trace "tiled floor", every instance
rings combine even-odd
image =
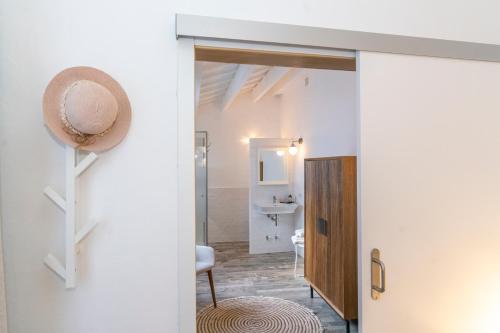
[[[213,271],[214,276],[217,300],[241,296],[271,296],[291,300],[311,309],[316,313],[325,329],[325,333],[345,333],[345,323],[317,294],[312,300],[309,295],[309,287],[303,278],[294,276],[294,252],[252,255],[248,254],[248,242],[233,242],[231,243],[219,243],[211,244],[216,250],[216,265]],[[207,275],[202,273],[197,280],[197,306],[198,310],[211,303],[211,298]],[[298,274],[303,275],[303,262],[299,259]],[[354,322],[351,326],[351,333],[358,332]]]

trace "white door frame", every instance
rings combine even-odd
[[[177,257],[178,283],[178,332],[189,333],[196,333],[196,286],[195,257],[195,161],[194,157],[195,151],[195,73],[194,40],[190,38],[178,40],[178,88],[177,92],[178,102],[178,195],[177,221],[178,237]]]
[[[500,45],[494,45],[401,36],[290,25],[261,22],[257,22],[178,14],[176,18],[176,33],[178,41],[178,198],[177,228],[178,232],[177,262],[178,276],[178,309],[179,313],[178,332],[185,333],[196,333],[195,218],[195,164],[194,160],[195,106],[195,45],[230,47],[289,52],[338,55],[348,53],[352,55],[354,51],[370,51],[473,60],[493,61],[500,62]],[[358,251],[358,278],[359,298],[362,294],[364,288],[360,280],[362,269],[361,251]],[[362,217],[358,214],[358,250],[361,243]],[[362,308],[359,307],[359,332],[363,332],[362,321]],[[360,134],[358,128],[357,159],[363,158],[359,147],[359,138]],[[358,178],[358,195],[361,193],[360,188],[362,180]],[[358,197],[358,212],[362,204]],[[358,166],[358,177],[361,171]]]

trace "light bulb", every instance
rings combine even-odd
[[[285,152],[286,151],[281,150],[277,150],[276,153],[277,155],[281,157],[282,156],[284,156]]]
[[[299,149],[295,146],[296,145],[292,143],[292,145],[288,148],[290,155],[294,156],[295,155],[297,154],[298,150]]]

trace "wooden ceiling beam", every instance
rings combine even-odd
[[[257,86],[253,89],[252,94],[253,102],[257,102],[264,96],[279,82],[288,74],[291,68],[287,67],[273,67],[264,77]]]
[[[356,61],[354,57],[346,57],[295,53],[255,50],[201,46],[195,46],[195,57],[197,61],[205,61],[227,63],[247,64],[273,66],[322,69],[335,70],[356,71]]]
[[[253,65],[244,64],[240,64],[228,88],[224,97],[223,96],[222,110],[225,111],[229,108],[234,101],[238,95],[241,89],[247,81],[253,71],[254,67]]]

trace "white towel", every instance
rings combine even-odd
[[[292,242],[295,246],[297,244],[301,245],[299,244],[304,244],[304,239],[296,236],[297,235],[295,235],[291,237]]]
[[[299,230],[295,230],[295,235],[300,238],[303,238],[304,236],[304,229],[297,229]]]

